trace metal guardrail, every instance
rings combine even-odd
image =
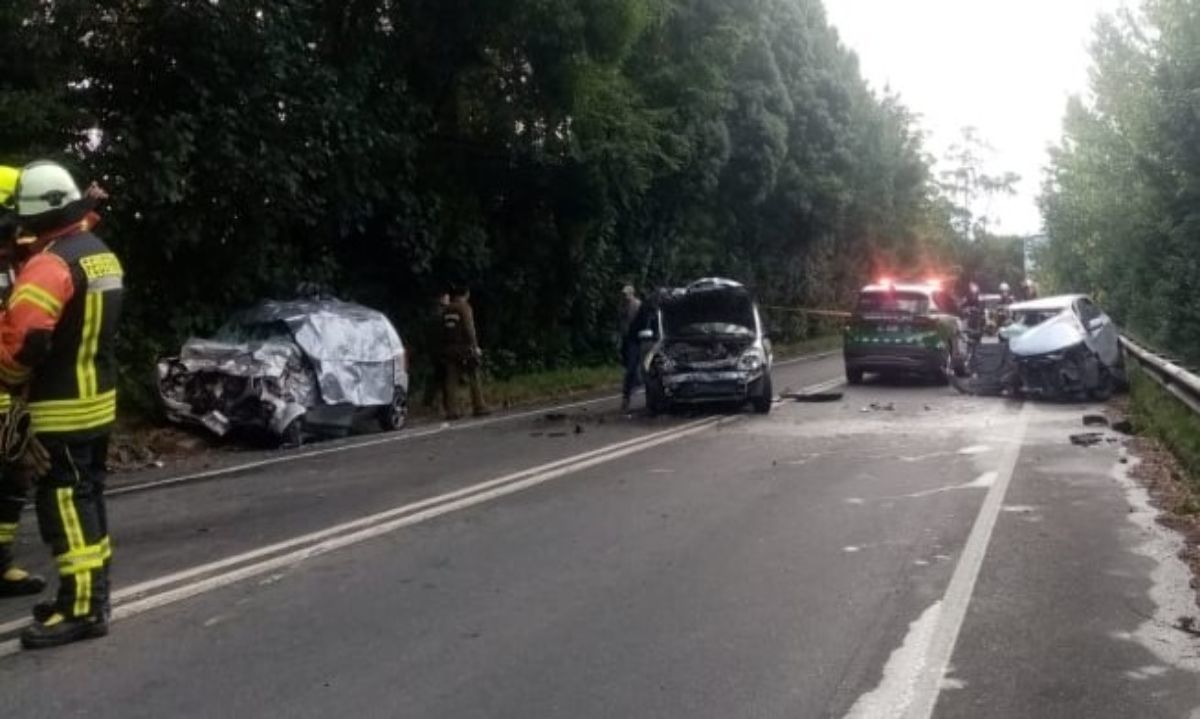
[[[1200,376],[1170,359],[1147,348],[1129,337],[1122,335],[1120,341],[1127,357],[1133,358],[1146,371],[1147,375],[1196,413],[1200,415]]]

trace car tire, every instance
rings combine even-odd
[[[773,387],[770,373],[766,373],[764,376],[761,390],[759,395],[753,398],[751,402],[754,412],[758,414],[769,414],[771,410],[774,400]]]
[[[396,431],[402,429],[405,425],[407,420],[408,402],[406,391],[400,387],[395,387],[392,403],[380,408],[378,417],[381,428],[385,431]]]
[[[944,360],[940,362],[940,366],[932,372],[931,377],[935,383],[940,386],[947,386],[955,372],[955,363],[952,349],[950,345],[947,345]]]
[[[670,412],[670,404],[663,394],[661,389],[657,389],[650,385],[647,385],[645,391],[646,409],[651,416],[656,416]]]
[[[282,434],[279,438],[281,447],[290,448],[297,448],[302,446],[305,438],[304,427],[304,419],[302,415],[293,420],[284,430]]]
[[[1107,370],[1101,369],[1100,382],[1098,386],[1088,391],[1088,399],[1098,402],[1106,402],[1113,396],[1115,387],[1113,378]]]
[[[863,384],[864,374],[863,370],[847,365],[845,369],[846,380],[849,385],[859,385]]]

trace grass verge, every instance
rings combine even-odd
[[[1176,458],[1181,470],[1181,478],[1194,497],[1200,497],[1200,417],[1164,389],[1141,370],[1130,369],[1132,419],[1138,433],[1162,442]],[[1200,513],[1200,505],[1195,510]]]

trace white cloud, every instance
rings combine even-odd
[[[864,76],[879,90],[888,84],[912,110],[922,116],[930,151],[939,156],[958,136],[960,127],[971,125],[996,149],[991,171],[1014,171],[1022,176],[1017,197],[994,204],[1000,232],[1036,233],[1042,225],[1035,203],[1048,146],[1058,140],[1067,97],[1087,91],[1088,47],[1098,14],[1112,11],[1124,4],[1121,0],[824,0],[830,20],[838,29],[844,42],[859,55]]]

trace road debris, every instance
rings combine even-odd
[[[780,394],[780,399],[790,399],[799,402],[817,403],[826,402],[834,402],[843,399],[845,393],[837,392],[824,392],[802,393],[787,391]]]
[[[895,404],[891,402],[884,404],[873,402],[869,405],[861,409],[861,412],[882,411],[895,411]]]
[[[1109,426],[1109,422],[1107,418],[1102,415],[1096,414],[1088,414],[1083,416],[1082,421],[1084,426],[1090,427],[1097,426],[1102,426],[1106,427]]]
[[[1097,432],[1088,432],[1086,433],[1074,434],[1070,436],[1071,443],[1077,446],[1086,447],[1094,446],[1102,442],[1105,439],[1103,433]]]
[[[552,412],[545,414],[544,418],[548,422],[559,422],[567,420],[567,414],[559,412]]]
[[[1110,427],[1115,431],[1127,435],[1134,435],[1134,430],[1133,423],[1128,418],[1124,418],[1111,423]]]

